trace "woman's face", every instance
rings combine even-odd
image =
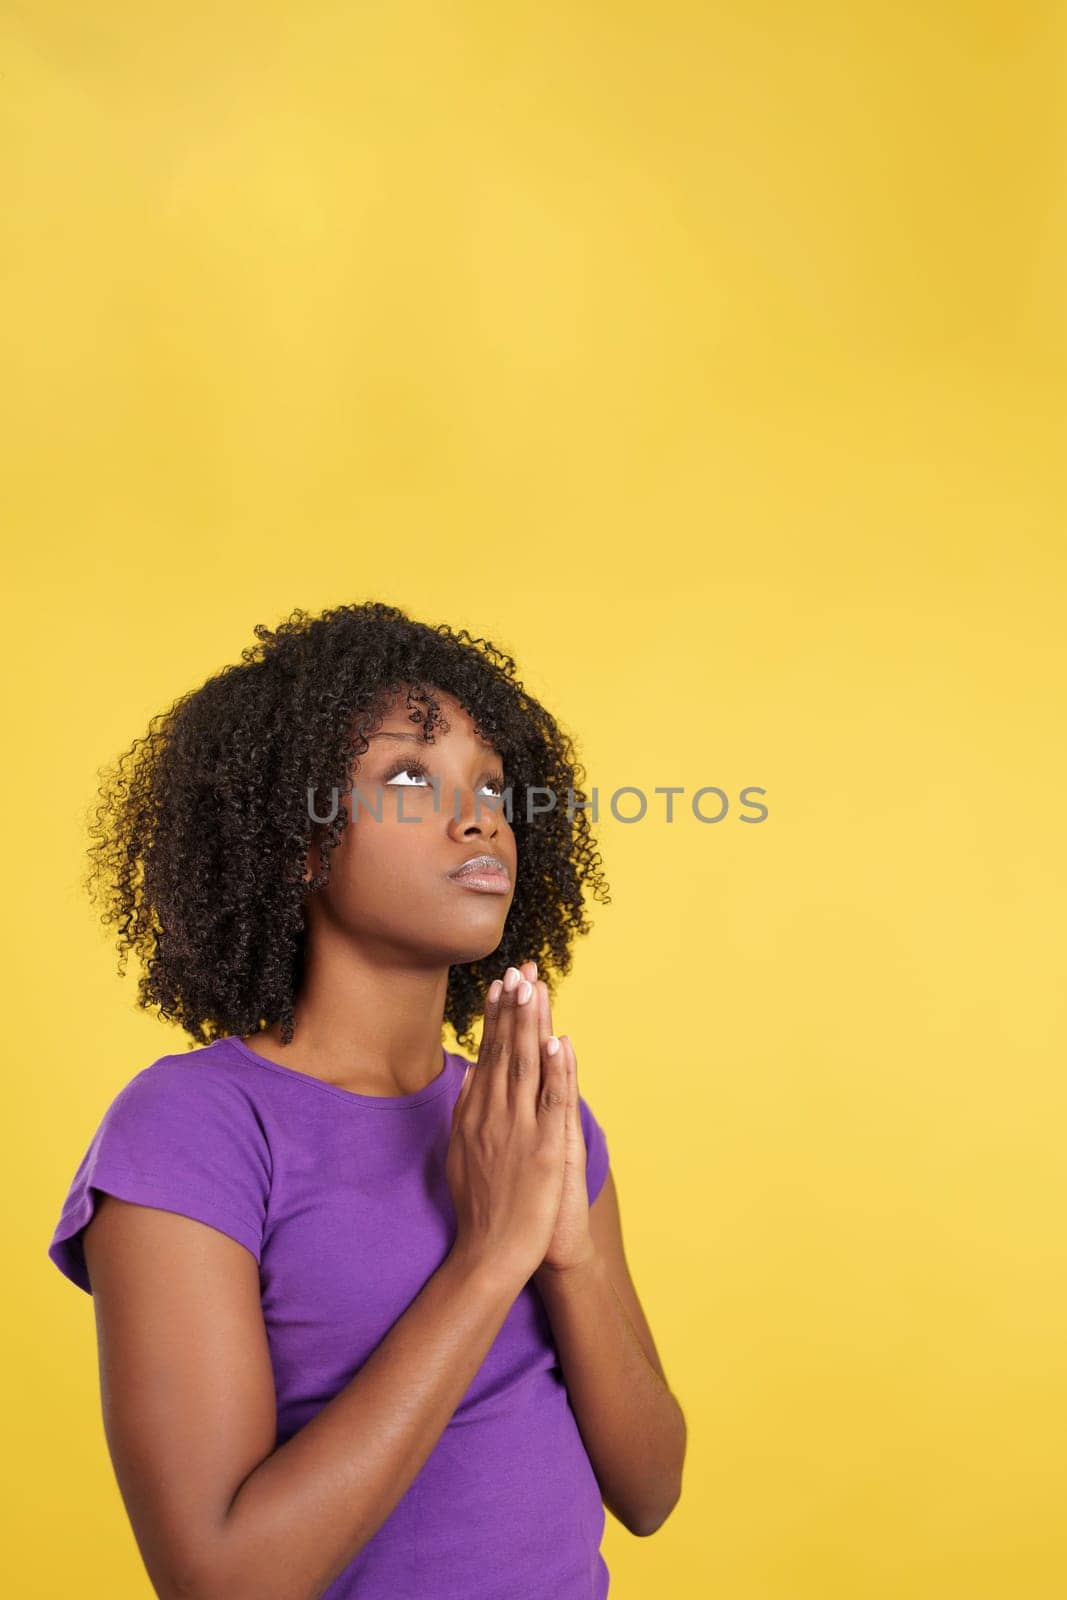
[[[432,744],[423,738],[421,726],[412,722],[406,696],[397,697],[357,765],[350,789],[337,797],[349,817],[340,844],[330,856],[330,880],[307,903],[310,930],[318,918],[385,958],[430,967],[463,964],[486,957],[499,946],[515,890],[517,854],[515,837],[500,800],[507,779],[498,752],[477,737],[470,717],[452,696],[435,690],[448,731],[436,725]],[[507,875],[503,893],[478,890],[448,875],[471,857],[484,854],[497,858]],[[312,852],[312,870],[318,871],[317,851]]]

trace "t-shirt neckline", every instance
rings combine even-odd
[[[249,1047],[239,1035],[228,1035],[216,1042],[231,1047],[241,1058],[267,1070],[320,1090],[358,1106],[380,1110],[404,1109],[420,1105],[437,1098],[449,1088],[458,1075],[459,1058],[451,1053],[442,1045],[442,1067],[440,1072],[421,1089],[405,1095],[395,1096],[372,1096],[345,1089],[338,1085],[328,1083],[300,1070],[268,1059]]]

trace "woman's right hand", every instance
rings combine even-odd
[[[544,1259],[559,1212],[564,1181],[567,1090],[564,1050],[550,1054],[540,1038],[536,987],[510,966],[503,981],[496,979],[487,992],[484,1025],[477,1062],[469,1068],[455,1105],[446,1162],[446,1174],[458,1223],[454,1250],[471,1260],[490,1263],[524,1284]]]

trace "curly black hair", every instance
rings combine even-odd
[[[256,624],[257,645],[150,721],[147,733],[100,773],[99,801],[88,816],[90,866],[83,883],[106,925],[115,927],[121,976],[132,949],[142,963],[137,1004],[184,1028],[192,1048],[231,1034],[248,1035],[279,1022],[283,1041],[291,1042],[304,962],[304,898],[328,880],[330,855],[349,819],[341,806],[328,824],[314,821],[307,799],[350,789],[355,763],[368,747],[367,734],[397,692],[405,692],[426,738],[444,721],[433,690],[447,692],[464,707],[480,736],[498,749],[517,804],[511,818],[517,844],[517,883],[500,945],[488,959],[450,967],[445,1013],[463,1050],[476,1048],[471,1023],[481,1013],[486,985],[503,967],[534,959],[549,988],[570,969],[572,936],[590,931],[583,909],[583,888],[610,904],[571,741],[515,676],[515,661],[487,640],[414,620],[397,607],[376,601],[330,608],[313,617],[298,607],[274,629]],[[557,796],[553,809],[526,817],[527,787],[547,787]],[[322,871],[305,880],[312,838],[320,845]]]

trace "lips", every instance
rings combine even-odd
[[[457,880],[476,879],[495,879],[505,883],[511,880],[506,864],[499,858],[485,854],[481,854],[471,858],[447,875]]]

